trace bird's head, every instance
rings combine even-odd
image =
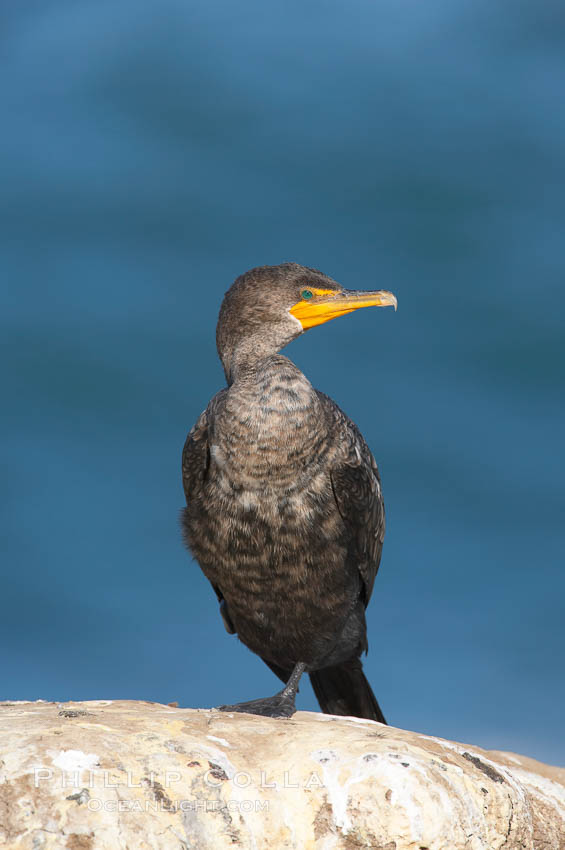
[[[385,290],[369,291],[347,290],[321,272],[295,263],[286,263],[276,266],[266,266],[255,268],[238,277],[227,292],[221,306],[217,328],[217,349],[229,382],[238,362],[253,362],[277,352],[306,330],[363,307],[397,305],[396,296]]]

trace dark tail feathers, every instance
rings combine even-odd
[[[364,673],[360,659],[354,658],[347,662],[310,673],[312,686],[321,708],[324,713],[344,716],[353,716],[375,720],[386,725],[386,721],[376,698]]]

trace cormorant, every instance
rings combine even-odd
[[[386,721],[362,669],[360,656],[367,648],[365,612],[379,565],[385,530],[384,507],[377,465],[360,431],[330,397],[314,389],[303,373],[279,351],[306,330],[362,307],[396,305],[396,298],[388,291],[348,291],[319,271],[293,263],[255,268],[237,278],[222,300],[217,329],[217,348],[228,383],[212,399],[188,435],[182,456],[182,475],[187,504],[181,519],[185,541],[215,590],[226,629],[265,661],[286,686],[275,696],[220,708],[286,718],[295,712],[295,697],[302,672],[308,672],[322,712]]]

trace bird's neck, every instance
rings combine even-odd
[[[223,334],[220,323],[217,335],[218,353],[222,362],[228,385],[251,379],[269,369],[281,350],[302,332],[302,327],[296,319],[289,323],[284,322],[257,326],[243,336],[235,334]],[[285,358],[279,358],[286,362],[290,362]]]
[[[220,354],[228,386],[238,383],[245,382],[253,377],[274,352],[270,350],[263,350],[261,345],[252,340],[246,340],[236,347]]]
[[[232,371],[229,386],[231,396],[248,397],[254,405],[269,408],[288,407],[295,404],[301,407],[306,402],[311,403],[315,393],[309,381],[296,365],[286,357],[278,353],[272,353],[267,356],[259,357],[255,356],[239,360]]]

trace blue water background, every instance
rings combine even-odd
[[[373,450],[382,472],[388,522],[383,560],[369,612],[368,675],[391,724],[498,749],[516,750],[555,763],[565,763],[564,382],[565,344],[565,6],[557,1],[403,0],[297,3],[100,0],[5,1],[0,12],[0,247],[2,382],[1,450],[2,697],[22,699],[129,698],[205,706],[264,695],[279,685],[268,669],[222,628],[213,592],[182,546],[177,518],[183,502],[179,459],[186,433],[224,379],[215,352],[214,325],[223,293],[237,274],[255,265],[293,260],[320,268],[350,288],[391,288],[398,296],[399,310],[364,310],[306,333],[285,352],[358,423]],[[317,708],[306,683],[298,699],[301,709]]]

